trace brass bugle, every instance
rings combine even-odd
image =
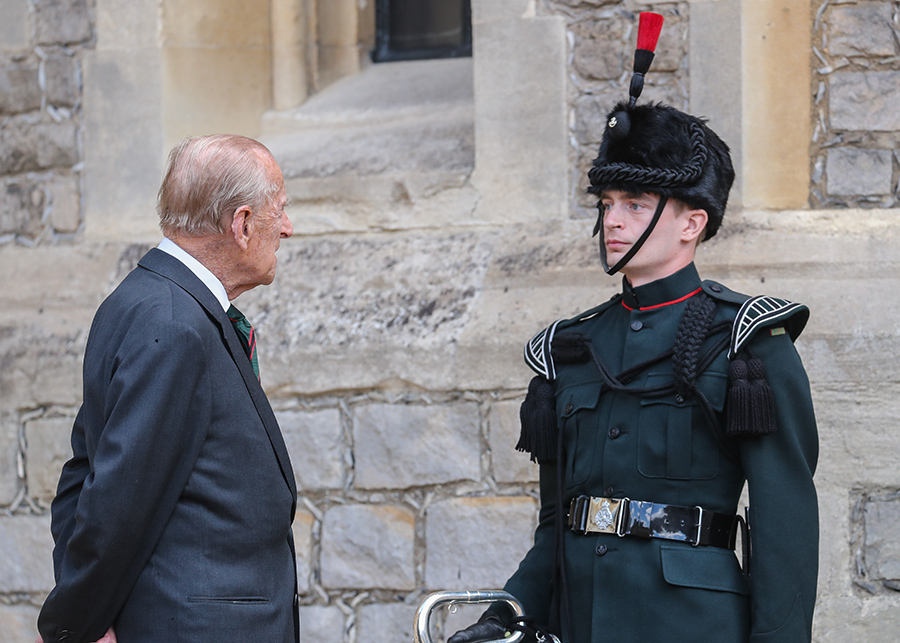
[[[515,619],[524,616],[524,610],[520,602],[508,592],[496,590],[478,590],[476,591],[443,591],[430,594],[421,602],[416,612],[414,620],[414,643],[433,643],[430,633],[431,617],[434,610],[440,606],[447,604],[472,603],[491,603],[499,601],[507,603],[515,613]],[[521,632],[513,632],[510,637],[484,643],[518,643],[525,635]]]

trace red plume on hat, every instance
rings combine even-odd
[[[649,12],[641,12],[639,16],[639,27],[633,68],[634,74],[631,81],[630,92],[630,106],[634,105],[643,90],[644,76],[648,71],[653,60],[655,51],[664,20],[662,15]]]

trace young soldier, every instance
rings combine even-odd
[[[742,296],[713,281],[701,281],[693,262],[697,244],[718,232],[734,175],[727,145],[699,119],[664,105],[635,105],[634,85],[631,102],[618,104],[609,115],[598,155],[589,174],[592,193],[598,196],[601,261],[608,273],[624,275],[621,295],[571,319],[555,322],[526,345],[526,362],[537,373],[522,408],[523,433],[518,447],[540,463],[541,512],[534,545],[504,589],[519,599],[538,629],[538,641],[547,630],[566,643],[645,643],[649,642],[794,643],[809,642],[816,591],[818,531],[817,504],[813,478],[817,457],[817,431],[807,378],[793,343],[808,319],[807,307],[778,298]],[[519,626],[496,604],[475,624],[449,638],[450,643],[492,640]],[[745,481],[749,489],[749,525],[738,514],[738,503]],[[744,544],[743,570],[733,550],[738,532]]]

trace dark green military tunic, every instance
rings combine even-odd
[[[764,362],[775,395],[777,431],[767,436],[724,438],[729,362],[724,350],[697,379],[697,386],[721,419],[720,434],[731,456],[719,445],[696,399],[673,394],[653,399],[605,389],[594,362],[556,363],[550,375],[565,446],[563,504],[580,495],[627,498],[735,514],[745,479],[749,485],[752,558],[750,573],[744,576],[734,551],[668,540],[565,531],[565,574],[570,605],[570,624],[560,623],[557,588],[553,586],[557,463],[540,465],[541,511],[534,545],[504,589],[523,601],[527,614],[562,634],[563,643],[764,643],[809,642],[816,590],[818,538],[817,503],[813,480],[818,448],[816,425],[807,377],[784,322],[763,327],[749,341],[749,349]],[[678,324],[689,300],[703,290],[716,301],[716,320],[733,319],[745,297],[712,282],[701,283],[693,263],[672,276],[624,292],[599,308],[557,325],[555,333],[577,332],[590,336],[593,348],[614,374],[672,349]],[[672,360],[668,359],[646,368],[629,386],[644,387],[673,382]],[[716,338],[708,338],[700,351],[705,352]]]

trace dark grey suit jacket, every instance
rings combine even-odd
[[[296,601],[296,571],[291,526],[296,505],[296,489],[290,461],[277,422],[230,321],[209,289],[182,262],[154,248],[100,306],[92,326],[84,358],[84,399],[72,432],[73,457],[64,467],[51,511],[56,585],[43,606],[38,622],[43,641],[90,642],[114,625],[120,643],[299,641]]]

